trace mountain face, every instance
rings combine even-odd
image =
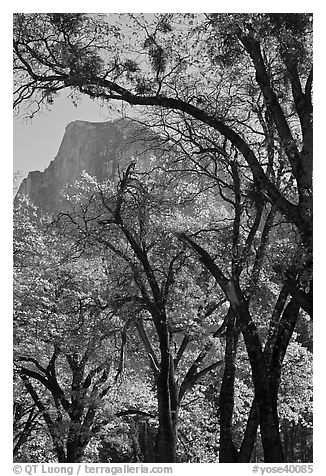
[[[32,202],[44,212],[59,212],[63,202],[61,192],[67,184],[71,184],[80,178],[83,170],[102,181],[106,178],[116,179],[121,172],[127,167],[133,157],[137,157],[138,163],[143,169],[147,169],[151,156],[160,154],[159,145],[152,133],[129,120],[124,119],[112,122],[94,123],[83,121],[75,121],[67,125],[62,142],[57,155],[47,168],[43,172],[37,171],[30,172],[20,185],[18,194],[27,194]]]

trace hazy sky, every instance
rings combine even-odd
[[[77,107],[74,106],[65,93],[57,98],[49,111],[40,112],[31,120],[26,121],[20,118],[15,118],[14,122],[13,167],[15,172],[20,171],[24,177],[29,171],[36,170],[44,170],[54,158],[57,153],[64,134],[65,127],[72,121],[79,120],[85,120],[93,122],[101,122],[114,119],[113,112],[106,107],[100,107],[98,103],[94,102],[86,97],[82,98]]]

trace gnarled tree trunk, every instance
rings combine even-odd
[[[224,463],[233,463],[237,462],[238,452],[233,442],[232,435],[232,422],[234,403],[234,386],[236,366],[236,354],[239,332],[235,327],[236,315],[231,311],[228,322],[226,332],[225,365],[219,399],[220,419],[220,441],[219,462]]]
[[[177,443],[176,428],[177,410],[175,397],[173,360],[170,351],[170,338],[165,319],[162,319],[162,324],[158,327],[159,331],[161,360],[159,373],[157,377],[157,392],[158,402],[159,424],[159,428],[157,446],[157,462],[162,463],[172,463],[176,462],[176,447]]]

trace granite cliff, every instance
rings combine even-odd
[[[78,180],[83,170],[101,180],[109,177],[114,179],[130,162],[132,157],[137,157],[143,167],[146,168],[151,157],[160,153],[159,148],[159,143],[150,131],[126,119],[111,122],[95,123],[83,121],[75,121],[67,125],[62,142],[57,155],[47,168],[43,171],[33,171],[22,181],[17,194],[27,194],[33,203],[39,207],[44,212],[56,212],[60,210],[63,202],[61,192],[67,184],[71,184]]]

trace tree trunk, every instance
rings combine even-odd
[[[270,378],[264,356],[257,352],[254,353],[258,354],[253,357],[255,363],[252,367],[252,375],[255,391],[255,400],[258,408],[258,412],[261,435],[264,452],[264,462],[283,462],[284,457],[280,437],[277,410],[277,395],[272,391]],[[251,414],[252,420],[246,430],[249,430],[246,436],[250,439],[243,444],[243,449],[242,458],[244,455],[244,449],[246,446],[246,458],[248,458],[250,446],[254,444],[254,436],[257,430],[257,416],[256,411],[254,408]]]
[[[283,454],[279,431],[277,413],[275,416],[275,405],[270,386],[268,367],[261,345],[257,330],[248,311],[246,303],[242,300],[239,304],[238,309],[239,321],[244,338],[251,366],[252,376],[255,392],[255,396],[259,410],[259,420],[262,442],[264,450],[264,462],[283,462]]]
[[[155,447],[155,443],[157,439],[157,433],[154,428],[149,425],[147,421],[144,421],[139,423],[139,442],[141,451],[143,455],[143,463],[155,463],[155,454],[156,456]]]
[[[54,448],[58,459],[58,463],[65,463],[67,462],[64,448],[63,447],[61,444],[53,440]]]
[[[176,427],[173,421],[169,396],[169,392],[162,376],[160,375],[158,380],[158,399],[159,421],[159,426],[156,463],[172,463],[176,462]]]
[[[284,456],[284,460],[285,462],[289,462],[289,441],[288,428],[288,424],[286,420],[285,420],[282,425],[283,440]]]
[[[174,390],[173,386],[174,378],[173,360],[170,351],[169,333],[165,321],[161,326],[159,335],[160,339],[160,344],[161,362],[159,374],[157,378],[158,411],[159,417],[159,427],[157,447],[157,463],[172,463],[176,462],[176,444],[177,440],[176,433],[176,426],[177,410],[174,399]]]
[[[31,410],[20,434],[15,437],[14,436],[13,457],[17,456],[18,453],[20,449],[26,442],[30,436],[34,426],[35,421],[38,417],[38,413],[34,411],[36,410],[34,406]]]
[[[312,109],[308,115],[307,123],[304,133],[304,142],[301,154],[301,160],[296,179],[298,184],[299,202],[299,207],[303,225],[303,231],[302,233],[303,241],[307,247],[311,261],[312,259],[312,255],[313,245],[312,241],[313,233],[313,189],[312,184],[313,162],[313,133],[311,120]]]
[[[233,463],[237,462],[238,452],[232,440],[232,420],[234,404],[234,386],[236,366],[236,354],[238,338],[238,332],[235,328],[235,316],[232,312],[227,326],[226,337],[225,360],[225,365],[219,399],[220,419],[220,441],[219,462],[224,463]]]
[[[89,441],[81,437],[78,433],[78,428],[73,429],[73,434],[69,434],[69,435],[66,447],[66,451],[67,455],[66,460],[67,463],[77,463],[81,462],[84,455],[85,450]]]
[[[268,340],[265,346],[264,355],[268,365],[268,371],[270,383],[270,387],[274,420],[278,422],[277,405],[278,391],[281,372],[281,367],[288,344],[292,335],[298,318],[299,308],[294,299],[291,299],[284,310],[282,317],[277,326],[269,336]],[[250,462],[250,458],[254,447],[259,420],[259,410],[256,398],[255,398],[252,405],[248,419],[245,433],[240,450],[238,462]]]
[[[253,452],[256,440],[257,435],[257,431],[259,424],[259,410],[256,398],[254,398],[248,418],[245,432],[240,449],[238,457],[238,463],[251,462],[251,456]]]

